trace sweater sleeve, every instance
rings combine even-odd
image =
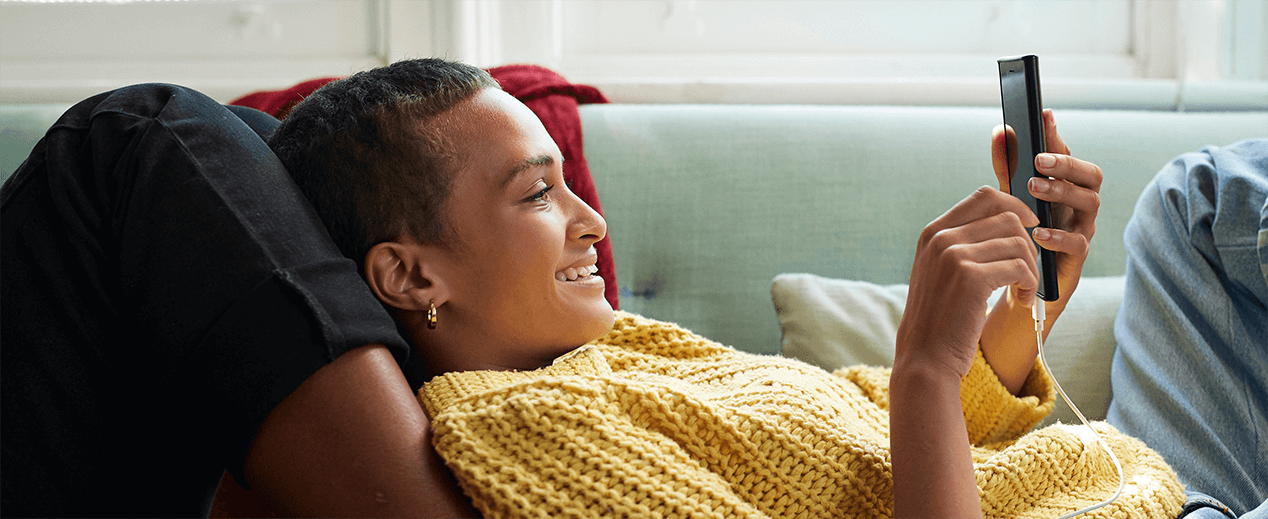
[[[1041,363],[1036,362],[1018,395],[1014,396],[1001,383],[979,348],[969,373],[961,380],[961,402],[970,441],[974,446],[1016,439],[1029,431],[1052,411],[1055,405],[1056,391],[1048,372],[1044,370]]]
[[[975,445],[1016,439],[1031,429],[1052,411],[1057,393],[1049,375],[1037,361],[1019,394],[1015,397],[1003,386],[979,349],[969,372],[961,381],[961,401],[970,440]],[[865,397],[881,409],[889,410],[889,381],[892,369],[861,365],[841,368],[833,375],[847,379],[859,388]]]

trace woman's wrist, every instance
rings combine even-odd
[[[890,441],[896,517],[928,517],[932,516],[977,517],[981,513],[966,427],[960,401],[960,374],[941,363],[915,359],[896,363],[890,379]]]
[[[1018,393],[1031,372],[1038,352],[1031,310],[1014,299],[1010,292],[997,303],[991,312],[983,329],[980,344],[983,356],[1003,385],[1014,395]],[[1045,335],[1055,319],[1055,312],[1050,304],[1047,314],[1047,322],[1044,327]],[[1042,301],[1036,299],[1036,303],[1043,305]]]
[[[963,375],[946,363],[935,359],[923,358],[896,358],[891,371],[891,395],[896,384],[907,386],[919,386],[926,389],[943,386],[956,388],[957,394],[960,381]]]

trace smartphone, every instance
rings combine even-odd
[[[998,58],[1003,115],[1006,132],[1007,151],[1011,194],[1026,203],[1039,219],[1039,226],[1051,228],[1050,203],[1033,197],[1028,191],[1028,180],[1039,175],[1034,168],[1034,160],[1037,154],[1045,152],[1045,138],[1042,120],[1042,107],[1037,55]],[[1055,256],[1054,252],[1043,248],[1035,243],[1038,254],[1038,266],[1041,280],[1038,297],[1046,301],[1056,301],[1059,297]]]

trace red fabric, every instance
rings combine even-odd
[[[571,84],[560,75],[544,67],[534,65],[518,64],[492,68],[489,72],[506,92],[520,100],[536,114],[559,147],[564,158],[564,177],[573,192],[602,215],[600,202],[583,153],[582,131],[578,108],[581,103],[608,103],[607,99],[593,86]],[[234,100],[230,104],[255,108],[281,119],[285,117],[293,106],[321,86],[339,78],[329,77],[306,81],[284,90],[255,92]],[[605,280],[605,296],[614,309],[619,309],[619,290],[616,282],[614,261],[609,236],[595,244],[598,260],[599,275]]]
[[[573,192],[596,211],[602,214],[599,198],[583,152],[582,130],[578,107],[582,103],[608,103],[607,99],[593,86],[571,84],[560,75],[542,66],[515,64],[488,69],[505,91],[527,105],[539,118],[560,149],[564,158],[563,170],[565,180]],[[605,282],[605,296],[614,309],[619,309],[619,295],[610,240],[606,235],[595,247],[598,257],[598,272]]]
[[[322,85],[341,78],[335,77],[325,77],[302,82],[284,90],[270,91],[261,91],[248,94],[232,101],[228,104],[254,108],[274,116],[279,119],[283,119],[290,111],[293,106],[313,92]]]

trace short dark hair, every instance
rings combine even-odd
[[[397,238],[405,232],[422,243],[445,243],[447,225],[443,207],[450,191],[452,172],[452,144],[441,134],[427,126],[427,121],[486,88],[499,88],[497,83],[484,69],[439,59],[413,59],[366,71],[327,84],[296,105],[268,142],[326,226],[336,246],[364,272],[364,256],[375,244]]]

